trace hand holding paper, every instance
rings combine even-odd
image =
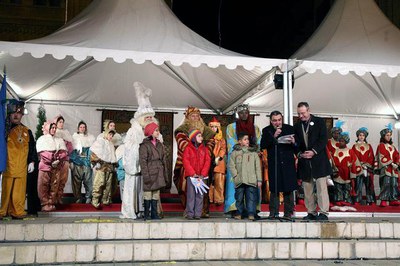
[[[278,143],[283,144],[289,144],[294,143],[294,134],[289,134],[291,135],[286,135],[282,136],[277,139],[278,141]]]

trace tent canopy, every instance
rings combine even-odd
[[[313,112],[333,115],[337,114],[367,116],[392,116],[396,117],[400,110],[400,83],[398,75],[400,71],[400,31],[385,16],[373,0],[336,0],[335,4],[314,35],[291,57],[297,59],[298,66],[294,71],[295,84],[293,91],[293,105],[294,111],[298,102],[303,101],[309,102]],[[283,92],[275,89],[270,85],[252,97],[247,101],[257,109],[264,110],[282,109],[282,102]]]
[[[121,0],[107,1],[95,0],[89,7],[58,31],[43,38],[22,42],[0,42],[0,63],[7,66],[9,89],[15,96],[30,101],[44,101],[99,106],[120,106],[133,109],[137,104],[132,85],[137,80],[153,90],[152,103],[156,108],[176,109],[192,105],[220,112],[229,110],[251,91],[261,89],[269,82],[269,73],[274,72],[273,68],[285,64],[286,60],[258,58],[243,55],[223,49],[209,42],[182,24],[162,0]]]

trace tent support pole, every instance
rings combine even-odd
[[[88,58],[76,66],[74,67],[69,71],[59,76],[35,92],[31,94],[26,97],[25,102],[29,102],[31,100],[37,95],[46,90],[53,85],[64,78],[65,78],[72,74],[78,70],[82,67],[88,64],[94,60],[94,58],[92,57],[90,57]]]
[[[166,62],[164,62],[164,63],[173,74],[178,78],[185,84],[187,89],[199,98],[209,109],[213,110],[216,114],[220,114],[220,111],[212,106],[203,96],[199,94],[197,90],[192,86],[182,77],[175,71],[171,65]]]
[[[368,73],[370,74],[382,95],[387,105],[392,109],[393,113],[394,116],[397,121],[399,118],[395,108],[390,100],[386,95],[383,90],[381,85],[379,83],[375,76],[370,72]]]
[[[270,73],[275,73],[275,68],[272,68],[272,69],[266,72],[254,82],[237,97],[232,101],[222,108],[222,113],[226,113],[228,112],[235,107],[241,99],[249,93],[254,90],[255,87],[265,80],[265,78],[270,76],[272,74]]]
[[[284,116],[284,123],[291,125],[293,125],[293,111],[292,82],[293,77],[292,76],[292,71],[288,70],[290,71],[285,71],[283,74],[283,94],[284,100],[283,98],[284,106],[283,114]]]
[[[20,100],[20,97],[18,95],[9,84],[7,81],[6,85],[7,91],[11,94],[14,99]],[[4,76],[0,74],[1,82],[2,83],[4,79]]]

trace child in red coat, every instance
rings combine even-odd
[[[185,174],[187,187],[186,214],[186,219],[200,219],[203,206],[203,195],[208,187],[204,184],[203,179],[207,179],[211,160],[209,152],[203,143],[203,138],[201,132],[198,130],[190,130],[188,137],[190,141],[184,151],[183,156],[183,165],[185,170]]]

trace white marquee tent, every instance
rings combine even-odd
[[[313,111],[321,114],[337,116],[343,115],[377,117],[387,117],[396,118],[400,112],[400,82],[398,74],[400,73],[400,30],[387,19],[373,0],[336,0],[335,4],[319,28],[300,50],[292,56],[298,65],[294,71],[295,84],[293,91],[293,109],[299,101],[309,101]],[[248,102],[255,108],[259,110],[283,109],[283,91],[276,91],[271,85],[249,98]]]
[[[22,98],[32,103],[41,101],[45,103],[70,104],[85,106],[135,108],[137,104],[132,85],[134,81],[140,81],[153,90],[152,103],[156,108],[172,110],[192,105],[218,112],[229,108],[237,103],[246,92],[263,88],[269,73],[274,67],[284,64],[287,60],[258,58],[243,55],[222,49],[206,40],[182,24],[162,0],[119,0],[107,1],[95,0],[89,7],[58,31],[44,38],[23,42],[0,42],[0,65],[6,65],[9,90],[15,97]]]
[[[189,29],[180,22],[162,0],[126,0],[106,1],[96,0],[81,14],[57,32],[41,39],[18,43],[0,42],[0,65],[6,64],[10,91],[17,96],[29,101],[28,108],[34,112],[42,99],[50,117],[58,113],[63,113],[68,121],[74,121],[69,130],[74,129],[75,122],[83,117],[91,128],[98,128],[100,114],[95,108],[111,108],[134,109],[137,103],[132,88],[133,81],[141,81],[153,90],[152,105],[161,110],[181,110],[190,104],[213,111],[228,111],[237,103],[246,99],[254,111],[269,112],[276,109],[283,110],[283,92],[274,88],[270,81],[275,67],[282,67],[288,61],[249,57],[221,49],[207,41]],[[337,0],[327,17],[313,36],[292,58],[297,58],[294,71],[295,81],[292,109],[300,101],[307,101],[312,105],[312,112],[336,117],[349,116],[357,118],[365,117],[365,122],[352,122],[351,132],[359,126],[371,127],[369,117],[379,117],[374,130],[378,130],[393,119],[400,109],[400,96],[398,74],[400,70],[400,32],[382,13],[372,0]],[[36,121],[33,116],[29,116],[28,126],[35,127]],[[261,117],[257,117],[260,126],[264,126],[268,121]],[[181,116],[174,121],[176,126],[181,120]],[[64,104],[73,105],[67,108]]]

